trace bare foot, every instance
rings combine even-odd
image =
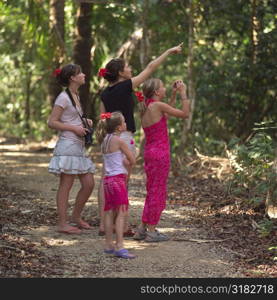
[[[92,229],[92,226],[91,226],[86,222],[83,220],[81,219],[77,221],[72,220],[72,223],[76,224],[79,228],[84,229]]]
[[[80,234],[82,231],[76,227],[68,225],[64,225],[66,226],[58,226],[58,227],[57,231],[61,233],[70,234]]]

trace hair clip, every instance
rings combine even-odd
[[[102,113],[100,116],[100,117],[102,120],[106,119],[110,119],[111,117],[111,113],[109,112],[105,113]]]
[[[56,77],[60,74],[62,70],[59,68],[58,68],[54,70],[53,75]]]
[[[138,91],[139,92],[135,92],[136,97],[137,97],[138,102],[143,102],[144,100],[144,98],[143,93]]]
[[[108,72],[106,68],[101,68],[100,70],[99,68],[98,76],[100,77],[104,77]]]

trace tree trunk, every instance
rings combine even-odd
[[[195,104],[195,89],[194,70],[193,66],[194,56],[194,39],[195,23],[194,19],[195,11],[195,5],[194,0],[190,0],[189,5],[189,25],[188,48],[188,97],[190,101],[190,113],[188,119],[185,120],[183,125],[183,129],[181,135],[180,144],[177,150],[178,155],[181,156],[183,155],[185,146],[186,146],[188,135],[191,128],[193,115]]]
[[[144,0],[143,3],[142,10],[140,13],[140,24],[139,24],[142,29],[142,37],[140,41],[140,54],[139,54],[141,69],[143,70],[149,62],[150,60],[150,44],[148,36],[148,30],[147,21],[149,9],[149,0]],[[140,135],[139,152],[138,156],[139,158],[143,158],[143,153],[145,141],[145,137],[144,132],[142,126],[140,126]]]
[[[92,28],[91,24],[92,12],[93,5],[90,3],[84,3],[80,2],[77,13],[77,23],[75,43],[74,42],[73,58],[75,63],[81,66],[83,72],[86,76],[86,83],[80,87],[80,97],[82,104],[84,110],[87,116],[91,116],[92,113],[90,97],[90,83],[92,66],[91,61],[92,35]]]
[[[64,15],[65,17],[64,10],[65,0],[50,0],[50,25],[49,23],[50,29],[50,43],[49,48],[52,53],[52,60],[50,66],[50,73],[48,87],[48,95],[49,101],[52,106],[57,96],[62,90],[60,86],[56,81],[56,78],[53,76],[51,76],[52,72],[61,65],[64,61],[65,52],[64,41]]]
[[[30,106],[31,90],[31,86],[32,72],[30,72],[26,74],[26,90],[25,99],[25,103],[24,112],[25,110],[24,117],[24,125],[25,133],[28,134],[30,133]]]
[[[261,26],[260,21],[258,18],[257,10],[261,0],[251,0],[251,11],[250,22],[251,26],[250,30],[251,50],[251,56],[249,76],[249,80],[250,84],[249,89],[249,94],[247,103],[248,109],[238,127],[237,126],[236,134],[244,140],[248,137],[252,130],[254,123],[257,122],[262,121],[262,113],[261,115],[262,108],[260,104],[259,99],[257,99],[256,77],[257,59],[258,53],[259,33],[260,29],[261,31]]]

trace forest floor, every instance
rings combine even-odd
[[[125,246],[138,256],[132,260],[125,260],[103,254],[104,237],[98,236],[98,222],[97,189],[101,171],[101,155],[92,151],[92,157],[97,167],[95,178],[96,186],[84,210],[83,218],[95,226],[80,235],[67,235],[56,232],[56,223],[57,219],[55,197],[58,185],[58,178],[48,173],[47,167],[53,151],[48,144],[29,143],[28,145],[0,138],[0,237],[0,278],[28,278],[32,277],[47,278],[201,278],[272,277],[277,278],[276,253],[269,248],[277,245],[277,236],[275,231],[265,236],[261,235],[258,224],[265,218],[263,209],[254,209],[244,204],[245,200],[228,194],[222,178],[229,172],[228,161],[221,158],[210,158],[199,156],[188,161],[185,171],[172,167],[168,188],[169,194],[167,206],[162,216],[159,229],[170,236],[170,240],[162,243],[148,243],[127,238]],[[145,197],[145,180],[142,165],[137,164],[129,186],[130,214],[130,222],[134,228],[138,225]],[[70,210],[74,202],[74,198],[79,187],[79,183],[77,179],[70,195]]]

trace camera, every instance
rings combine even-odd
[[[85,145],[87,146],[92,145],[93,141],[93,129],[91,128],[86,127],[87,130],[88,128],[88,130],[84,137],[85,141]]]

